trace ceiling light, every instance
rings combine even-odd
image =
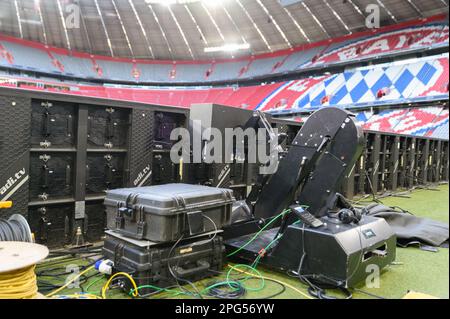
[[[144,1],[148,4],[160,4],[162,5],[169,6],[173,4],[184,4],[188,3],[197,2],[201,0],[146,0]]]
[[[36,25],[42,25],[41,21],[30,19],[21,19],[20,22],[25,24]]]
[[[148,4],[156,4],[161,5],[170,6],[174,4],[185,4],[201,2],[208,5],[215,5],[219,3],[224,0],[146,0],[144,1]]]
[[[248,43],[245,43],[241,44],[226,44],[221,46],[211,47],[205,47],[204,50],[205,53],[220,52],[231,52],[239,50],[245,50],[250,48],[250,46]]]

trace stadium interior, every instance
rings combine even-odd
[[[105,299],[180,299],[354,299],[449,298],[448,209],[449,123],[449,0],[27,0],[3,0],[0,7],[0,298]],[[172,133],[181,128],[195,135],[195,122],[202,120],[201,134],[210,129],[265,129],[264,137],[280,142],[277,151],[278,170],[267,175],[257,171],[268,163],[238,159],[249,154],[252,146],[245,144],[244,154],[234,145],[231,162],[195,162],[196,144],[188,150],[188,158],[171,159],[179,138]],[[213,139],[202,135],[200,156],[204,161]],[[20,262],[10,257],[17,252],[24,255]],[[8,284],[11,279],[23,283],[20,287]],[[275,150],[269,143],[263,149]]]

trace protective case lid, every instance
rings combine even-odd
[[[233,194],[232,190],[205,186],[179,183],[169,184],[135,188],[128,188],[112,190],[108,191],[104,203],[108,206],[142,206],[145,212],[156,214],[163,214],[165,215],[173,213],[183,212],[187,209],[192,209],[199,207],[228,204],[232,203],[233,199]]]

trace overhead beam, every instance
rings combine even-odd
[[[304,30],[297,21],[291,13],[287,7],[283,6],[282,7],[282,8],[284,11],[289,17],[301,34],[303,38],[304,37],[308,43],[309,43],[313,42],[311,40]]]
[[[271,46],[268,42],[266,38],[254,20],[246,9],[242,4],[240,0],[235,0],[236,2],[250,21],[257,32],[265,44],[267,48],[270,52],[273,52],[273,50]]]
[[[71,47],[71,43],[70,41],[65,19],[62,7],[60,0],[56,0],[60,17],[62,26],[63,26],[63,29],[66,42],[67,49],[69,50],[73,49]]]
[[[377,2],[385,11],[389,16],[391,19],[392,20],[396,23],[398,23],[398,20],[397,19],[389,9],[381,0],[377,0]]]
[[[340,16],[333,8],[329,3],[327,0],[323,0],[323,1],[325,4],[330,10],[339,22],[342,24],[349,34],[353,33],[352,32],[351,30],[343,20]]]
[[[115,0],[111,0],[112,3],[118,19],[125,37],[126,42],[132,57],[135,58],[135,56],[133,48],[129,39],[127,31],[125,27],[119,11],[117,6]]]
[[[16,15],[18,23],[20,37],[23,38],[23,31],[22,27],[21,18],[20,12],[18,4],[18,0],[14,0],[14,8],[15,6]]]
[[[105,33],[108,46],[111,56],[114,57],[114,53],[111,41],[105,22],[103,18],[102,12],[99,5],[97,0],[94,0],[95,5],[103,28],[104,32]]]
[[[153,16],[153,17],[157,24],[164,40],[168,49],[169,52],[172,59],[174,58],[173,51],[167,37],[165,32],[151,4],[147,4],[148,7]]]
[[[174,21],[181,36],[185,44],[192,59],[195,60],[195,57],[190,45],[183,30],[178,21],[171,7],[169,5],[168,9],[172,18]]]
[[[206,44],[204,45],[208,45],[208,41],[200,26],[189,8],[190,7],[186,4],[184,4],[184,7],[190,17],[190,18],[196,27],[196,28],[200,35],[202,39],[202,41]]]
[[[321,30],[326,34],[328,38],[331,38],[331,36],[327,30],[325,28],[320,21],[316,16],[306,4],[305,2],[301,2],[302,5],[308,12],[312,17],[314,20],[318,25]]]
[[[42,28],[42,32],[45,44],[48,45],[47,33],[46,32],[45,25],[43,17],[41,8],[41,4],[40,1],[36,1],[38,2],[35,2],[35,8],[37,9],[38,13]]]
[[[150,41],[147,35],[146,31],[138,13],[135,7],[133,0],[128,0],[128,2],[134,14],[140,28],[141,33],[142,33],[146,43],[147,47],[152,58],[153,60],[155,57],[152,46],[151,47]]]
[[[278,32],[281,36],[286,44],[287,44],[289,48],[292,48],[292,45],[287,37],[277,22],[274,16],[270,14],[269,10],[267,9],[261,1],[262,0],[256,0],[256,1],[266,14],[275,27]]]

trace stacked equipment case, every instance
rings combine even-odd
[[[146,187],[120,189],[108,191],[105,200],[109,231],[108,229],[103,251],[104,256],[111,261],[113,272],[125,272],[131,274],[139,286],[151,285],[161,287],[167,287],[180,282],[195,281],[213,275],[213,271],[219,271],[223,268],[225,250],[221,233],[222,227],[229,225],[234,198],[231,190],[205,186],[184,184],[180,183]],[[122,284],[126,291],[130,291],[129,283],[123,280]]]

